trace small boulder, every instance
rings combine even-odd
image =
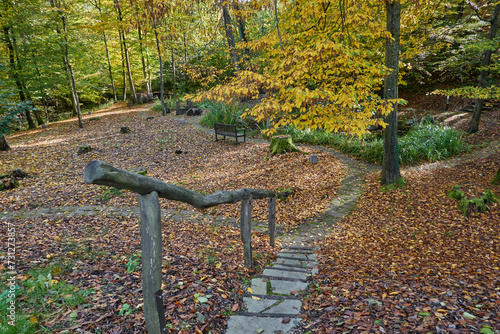
[[[81,145],[78,150],[77,153],[78,155],[85,154],[92,151],[94,149],[89,145]]]

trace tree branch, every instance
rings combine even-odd
[[[225,203],[234,203],[251,197],[256,199],[260,199],[275,196],[275,192],[268,190],[258,190],[245,188],[233,191],[218,191],[210,195],[204,196],[195,191],[164,182],[160,180],[144,176],[117,168],[109,164],[96,160],[87,164],[84,174],[84,179],[86,183],[111,186],[116,188],[129,190],[139,194],[147,194],[156,191],[160,197],[171,200],[187,203],[197,208],[201,209],[219,205]]]

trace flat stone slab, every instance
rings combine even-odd
[[[241,316],[235,315],[237,316],[232,316],[228,319],[226,334],[255,334],[259,333],[264,334],[273,334],[277,331],[287,332],[299,324],[301,318],[287,318],[291,320],[287,323],[283,323],[284,318],[257,317]]]
[[[343,218],[346,214],[347,213],[330,210],[327,210],[325,213],[326,217],[327,216],[338,218]]]
[[[253,294],[266,295],[267,293],[267,280],[261,279],[263,278],[253,278],[251,282],[251,288],[253,292]]]
[[[278,256],[279,259],[280,257],[287,258],[291,258],[299,260],[316,260],[316,255],[314,254],[309,254],[293,252],[280,252]]]
[[[287,270],[273,269],[266,269],[263,271],[263,275],[268,276],[276,277],[280,277],[294,279],[298,279],[305,280],[310,275],[307,273]]]
[[[272,264],[282,264],[294,266],[298,268],[310,267],[314,265],[315,263],[316,262],[304,261],[297,260],[291,259],[287,259],[278,257],[276,261]]]
[[[244,301],[247,308],[248,312],[254,313],[273,314],[299,314],[302,304],[300,300],[296,299],[271,299],[261,298],[257,300],[251,297],[244,297]]]
[[[311,272],[311,269],[309,268],[294,267],[286,266],[279,264],[275,263],[272,268],[268,268],[271,269],[278,269],[293,270],[297,272],[302,272],[307,274]]]
[[[309,283],[303,282],[286,281],[280,280],[272,279],[270,280],[271,284],[271,288],[272,292],[279,294],[282,294],[291,295],[292,292],[305,290],[307,288],[308,284]]]

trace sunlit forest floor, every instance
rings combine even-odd
[[[320,273],[304,296],[304,326],[298,332],[404,333],[427,332],[464,333],[500,330],[500,213],[499,204],[493,204],[487,213],[473,213],[470,218],[463,217],[457,207],[458,201],[445,197],[454,185],[471,184],[479,193],[487,188],[500,195],[500,187],[490,184],[500,165],[497,141],[500,137],[500,111],[483,113],[479,133],[463,137],[475,146],[492,140],[484,155],[463,156],[451,163],[433,164],[433,168],[414,167],[403,170],[407,186],[393,190],[380,187],[377,173],[367,174],[364,194],[352,214],[341,221],[335,233],[318,243],[321,264]],[[20,188],[0,193],[0,212],[24,211],[39,207],[88,206],[137,207],[135,194],[87,184],[83,181],[83,170],[89,161],[98,159],[127,170],[144,166],[149,176],[205,193],[247,187],[278,190],[293,190],[293,197],[278,203],[278,223],[291,230],[327,207],[341,185],[345,168],[336,157],[315,150],[270,157],[267,144],[215,142],[211,133],[180,124],[180,117],[171,115],[164,117],[149,110],[150,105],[130,108],[121,103],[84,117],[84,128],[79,130],[74,119],[50,124],[46,128],[20,132],[7,137],[12,150],[0,153],[0,175],[19,167],[31,176],[20,181]],[[18,332],[138,333],[144,331],[141,284],[139,221],[133,217],[83,216],[65,217],[7,220],[16,230],[16,282],[21,288],[18,293]],[[214,226],[206,214],[238,217],[239,204],[201,211],[182,222],[165,217],[163,230],[165,303],[169,331],[176,333],[223,333],[229,312],[240,310],[244,284],[277,254],[263,233],[254,232],[253,241],[256,271],[244,270],[239,230],[230,226]],[[466,101],[453,101],[448,111],[444,112],[445,98],[426,95],[413,98],[401,111],[401,117],[409,118],[433,115],[462,130],[466,129],[471,115],[460,111]],[[255,220],[266,220],[267,203],[256,201],[253,210]],[[162,200],[162,207],[177,210],[190,209],[187,205]],[[79,145],[92,145],[91,153],[77,155]],[[0,310],[2,329],[17,332],[6,325],[5,310]],[[321,164],[309,164],[309,153],[318,154]],[[8,268],[2,267],[2,291]],[[120,134],[121,126],[129,126],[131,133]],[[200,302],[199,296],[206,296],[207,302]]]

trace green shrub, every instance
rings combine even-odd
[[[436,124],[427,124],[419,124],[410,130],[406,136],[400,138],[399,144],[401,160],[402,164],[412,164],[421,161],[435,161],[445,159],[469,149],[468,145],[462,141],[462,136],[459,132],[452,128]]]
[[[152,108],[152,110],[157,112],[161,112],[163,111],[162,109],[161,100],[157,99],[156,99],[154,104]],[[164,100],[166,107],[170,108],[171,109],[175,108],[175,101],[170,99],[164,99]]]
[[[199,122],[204,126],[209,127],[213,127],[215,123],[230,124],[245,128],[249,127],[248,122],[242,119],[241,115],[246,111],[246,107],[239,103],[226,103],[211,101],[201,103],[200,108],[204,110],[204,115]]]

